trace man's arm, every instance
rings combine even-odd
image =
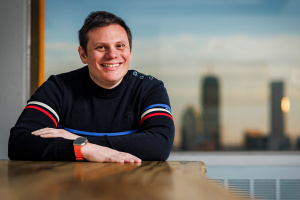
[[[88,161],[103,162],[141,162],[141,159],[132,155],[128,153],[122,152],[106,147],[105,147],[91,143],[87,143],[86,145],[82,147],[81,151],[83,155],[83,158]],[[69,132],[62,129],[50,128],[44,128],[39,130],[32,132],[32,135],[41,137],[42,138],[64,138],[70,140],[74,140],[80,136],[77,135]]]
[[[78,137],[78,136],[61,129],[56,129],[59,122],[59,115],[61,107],[62,96],[63,90],[59,82],[56,77],[52,76],[40,87],[30,99],[27,106],[25,107],[18,120],[15,126],[11,129],[8,147],[8,155],[11,160],[52,160],[59,161],[68,160],[75,161],[75,157],[73,145],[73,140]],[[86,159],[91,161],[106,162],[133,162],[140,162],[140,160],[134,156],[111,149],[102,147],[90,143],[86,146],[89,148],[83,148],[91,151],[90,155],[86,155]]]
[[[35,93],[29,100],[27,105],[22,112],[14,127],[11,129],[8,147],[8,155],[10,159],[15,160],[75,160],[74,153],[72,150],[72,141],[64,138],[55,138],[45,139],[32,135],[32,132],[48,127],[51,128],[56,128],[60,120],[58,114],[60,112],[62,95],[63,91],[56,77],[51,76]]]

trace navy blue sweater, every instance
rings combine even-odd
[[[77,135],[83,136],[88,138],[89,142],[114,149],[123,152],[127,152],[144,160],[166,160],[170,153],[173,143],[175,130],[168,96],[165,88],[162,82],[151,76],[147,76],[136,71],[129,70],[119,85],[112,89],[105,89],[98,86],[90,79],[88,67],[86,67],[70,72],[50,77],[33,95],[28,101],[27,105],[21,114],[16,124],[11,130],[8,149],[8,155],[11,160],[75,160],[73,145],[73,141],[62,138],[42,138],[37,136],[31,135],[33,131],[47,127],[54,128],[62,128]]]

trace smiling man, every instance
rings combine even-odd
[[[33,95],[28,101],[26,106],[16,124],[11,130],[8,157],[13,160],[83,160],[101,162],[140,162],[144,160],[167,160],[173,144],[174,134],[174,124],[167,92],[162,82],[151,76],[145,75],[134,70],[128,70],[132,56],[132,36],[130,30],[122,19],[108,12],[93,12],[88,16],[79,32],[79,40],[80,44],[78,51],[82,62],[88,65],[79,69],[62,74],[51,76]]]
[[[122,80],[128,71],[129,66],[131,58],[131,47],[125,29],[121,26],[117,24],[113,24],[108,26],[95,28],[89,31],[87,36],[89,39],[85,50],[81,45],[78,50],[81,59],[84,64],[88,64],[89,71],[91,79],[98,85],[104,88],[109,89],[116,87]]]

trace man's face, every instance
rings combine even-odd
[[[120,83],[128,70],[132,55],[126,31],[122,26],[115,24],[107,26],[95,28],[88,31],[88,36],[87,51],[86,53],[80,45],[78,50],[81,59],[84,64],[88,64],[89,71],[91,79],[98,85],[104,88],[109,89],[116,87]]]

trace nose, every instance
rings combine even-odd
[[[107,59],[113,59],[117,58],[118,52],[117,54],[117,50],[113,48],[109,48],[106,53],[105,56]]]

